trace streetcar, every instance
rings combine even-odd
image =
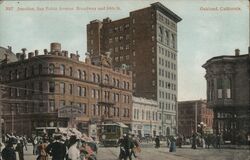
[[[124,124],[119,122],[114,122],[116,123],[112,123],[102,124],[102,133],[100,139],[100,140],[104,147],[115,147],[119,146],[118,142],[119,140],[123,135],[124,134],[128,134],[129,132],[129,128],[128,126]]]

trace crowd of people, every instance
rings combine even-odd
[[[86,138],[73,135],[66,137],[61,134],[54,134],[53,138],[50,138],[50,139],[46,136],[41,137],[37,137],[37,136],[32,139],[31,140],[33,147],[33,155],[36,155],[36,160],[48,160],[50,156],[51,158],[52,156],[52,160],[96,160],[97,148],[96,144],[93,142],[86,141]],[[6,138],[5,142],[5,146],[0,145],[3,147],[1,154],[2,159],[0,157],[0,160],[20,160],[24,160],[24,149],[27,150],[27,139],[24,137],[20,137],[10,136]],[[17,152],[18,154],[15,153]]]

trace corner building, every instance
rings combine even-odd
[[[213,127],[216,134],[221,133],[225,141],[230,141],[234,144],[246,144],[247,140],[247,135],[250,135],[250,75],[250,46],[248,54],[240,55],[240,51],[236,48],[234,57],[231,55],[214,57],[208,60],[202,67],[206,69],[206,73],[205,77],[207,82],[207,100],[209,107],[213,108],[214,116],[214,122]]]
[[[98,136],[99,132],[100,124],[110,121],[122,122],[130,126],[131,119],[132,97],[132,72],[120,69],[116,71],[106,64],[104,59],[108,59],[104,55],[100,57],[101,63],[93,65],[90,57],[86,57],[85,62],[79,60],[79,55],[71,53],[69,56],[68,51],[62,51],[60,43],[51,43],[51,51],[44,50],[44,54],[40,55],[37,51],[28,53],[28,57],[26,58],[25,48],[22,53],[17,53],[17,61],[0,65],[0,75],[1,85],[5,91],[2,102],[3,108],[3,113],[4,125],[3,129],[5,133],[9,133],[13,132],[19,135],[25,134],[30,136],[36,127],[67,127],[69,122],[69,117],[61,117],[59,113],[61,108],[74,106],[80,108],[82,114],[74,118],[74,124],[77,128],[85,133],[90,133],[89,129],[91,125],[97,125],[95,136]]]
[[[176,133],[176,120],[177,98],[177,27],[177,23],[181,21],[182,19],[160,3],[152,3],[149,7],[130,12],[129,17],[113,21],[109,18],[103,19],[103,21],[95,20],[91,21],[87,26],[87,51],[92,55],[103,54],[110,51],[114,67],[125,66],[129,67],[133,73],[133,86],[134,96],[139,97],[156,100],[158,102],[160,111],[159,118],[161,120],[160,131],[159,135],[168,135]]]

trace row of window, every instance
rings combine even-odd
[[[25,84],[24,88],[16,88],[18,87],[9,88],[9,96],[12,97],[20,97],[21,95],[28,96],[26,95],[37,93],[37,94],[48,93],[56,93],[55,85],[56,85],[54,81],[50,81],[49,83],[48,81],[48,91],[44,91],[43,84],[46,84],[43,82],[39,82],[35,84],[36,83],[31,83],[30,86],[26,85]],[[66,86],[64,82],[61,82],[60,85],[60,94],[66,94],[66,91],[71,95],[76,96],[86,97],[87,95],[87,91],[86,87],[78,86],[71,84],[68,85],[68,89],[66,90]],[[128,95],[124,95],[117,93],[111,93],[108,91],[103,91],[103,96],[105,100],[111,100],[115,102],[120,102],[120,96],[121,98],[121,102],[124,103],[130,103],[130,96]],[[99,89],[92,89],[90,90],[91,94],[91,98],[100,99],[101,97],[101,93]]]
[[[157,15],[157,19],[163,23],[169,26],[174,29],[176,28],[176,24],[173,22],[168,18],[159,13]]]
[[[207,94],[208,101],[211,101],[215,99],[226,99],[231,99],[232,97],[232,81],[231,79],[226,77],[227,78],[222,78],[212,79],[207,81],[208,89],[208,96]],[[216,98],[216,94],[218,95],[217,96],[217,98]],[[217,92],[218,93],[215,93],[216,90]],[[215,85],[216,83],[216,87]]]
[[[176,79],[176,74],[175,74],[171,72],[169,72],[166,70],[159,68],[159,76],[160,76],[164,77],[164,75],[166,79],[167,78],[175,81]],[[154,69],[153,71],[152,69],[152,73],[155,73]]]
[[[125,50],[129,50],[130,49],[130,45],[128,44],[125,45],[123,46],[124,45],[116,46],[113,48],[109,48],[109,51],[112,53],[118,53],[119,51],[119,53]]]
[[[158,41],[160,41],[162,43],[167,44],[165,45],[169,46],[173,48],[176,48],[176,35],[172,33],[167,29],[162,26],[159,26],[158,29]]]
[[[96,116],[100,116],[102,115],[110,117],[118,117],[122,116],[125,117],[129,117],[129,109],[127,108],[123,108],[121,109],[117,107],[102,106],[94,104],[89,108],[90,114],[91,115]],[[78,103],[70,102],[70,106],[74,106],[79,107],[82,111],[83,114],[86,114],[87,112],[87,105],[84,103]],[[55,108],[55,101],[54,99],[50,99],[49,102],[49,110],[52,112],[56,111]],[[64,100],[59,100],[60,104],[59,107],[64,107],[65,105],[66,104]]]
[[[129,60],[130,58],[130,56],[128,55],[124,56],[121,56],[117,57],[119,56],[115,57],[114,56],[115,62],[121,62],[125,60]]]
[[[23,73],[23,77],[26,78],[30,77],[37,74],[39,75],[42,74],[43,69],[41,64],[39,64],[38,67],[38,72],[35,72],[35,67],[33,66],[31,66],[30,71],[31,75],[30,73],[29,75],[28,68],[25,68]],[[87,75],[85,71],[82,71],[79,69],[76,70],[76,74],[74,76],[73,68],[71,67],[69,67],[69,76],[75,77],[78,79],[85,80],[87,79]],[[118,79],[113,78],[113,85],[124,89],[129,89],[129,82],[123,81],[121,84]],[[17,69],[14,72],[12,71],[9,72],[9,80],[18,79],[22,78],[21,77],[22,72]],[[97,83],[101,83],[101,76],[97,73],[92,73],[91,77],[91,81]],[[50,63],[48,69],[48,74],[54,74],[56,73],[56,69],[54,64]],[[61,64],[60,67],[59,74],[64,75],[66,75],[66,70],[65,65]],[[110,82],[110,78],[108,74],[105,74],[104,77],[103,83],[105,84],[109,84]],[[4,79],[0,79],[1,81]]]
[[[172,110],[170,111],[176,111],[176,105],[172,103],[169,103],[159,102],[159,108],[161,109],[170,110],[168,111]]]
[[[160,57],[159,58],[159,64],[162,66],[164,66],[164,64],[166,65],[165,66],[165,67],[170,69],[171,67],[172,70],[176,70],[176,64],[166,60],[165,59],[165,64],[164,62],[164,59]]]
[[[176,91],[177,90],[176,86],[177,85],[169,82],[165,82],[165,84],[163,80],[159,80],[159,87],[165,88],[164,87],[168,89],[170,89]]]
[[[151,120],[156,121],[160,120],[159,117],[158,113],[155,111],[146,110],[134,109],[133,116],[134,119],[137,120],[141,119],[142,120]]]
[[[111,44],[115,42],[120,42],[124,40],[129,40],[130,36],[129,38],[129,34],[127,34],[124,36],[122,35],[109,38],[109,44]]]
[[[158,46],[158,53],[164,55],[166,56],[164,57],[172,58],[170,59],[176,60],[176,54],[167,50],[167,49],[162,48],[164,47]]]
[[[110,28],[109,31],[110,35],[112,33],[123,32],[125,30],[129,29],[129,24],[124,24],[124,25],[113,27],[115,28]]]

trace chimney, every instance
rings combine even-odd
[[[235,56],[239,56],[240,54],[240,50],[239,49],[235,49]]]
[[[58,43],[54,42],[56,43],[52,43],[50,44],[51,50],[51,52],[56,52],[54,51],[61,52],[61,45],[62,44]]]
[[[29,52],[28,55],[28,59],[32,58],[34,55],[34,53],[33,52]]]
[[[25,54],[27,49],[25,48],[20,49],[22,50],[23,54]]]
[[[48,50],[46,49],[44,49],[44,54],[47,55],[48,55]]]
[[[11,53],[12,51],[12,47],[10,46],[8,46],[8,49]]]
[[[65,57],[68,57],[68,51],[65,51]]]
[[[23,53],[16,53],[16,56],[18,60],[21,60],[21,54]]]
[[[38,56],[39,52],[38,50],[35,50],[35,56]]]

